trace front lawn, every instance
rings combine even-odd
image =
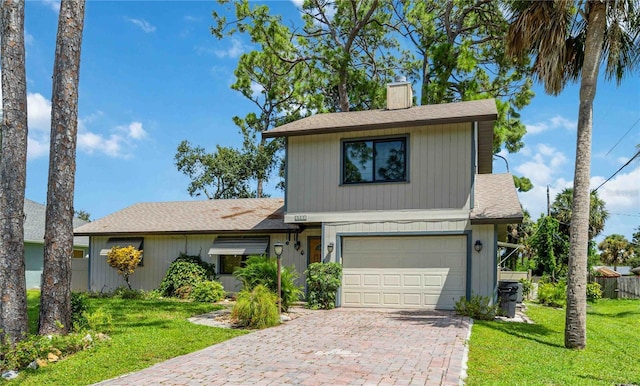
[[[589,385],[640,384],[640,300],[609,300],[605,299],[587,306],[587,348],[583,351],[564,349],[565,311],[533,304],[528,305],[527,314],[536,324],[500,322],[474,321],[469,347],[468,377],[466,385]]]
[[[188,317],[209,312],[221,308],[212,304],[180,301],[170,299],[138,300],[108,298],[88,299],[90,310],[101,308],[111,313],[113,320],[113,331],[108,335],[113,339],[98,344],[89,350],[80,352],[59,362],[37,370],[20,371],[20,377],[5,384],[44,385],[86,385],[145,368],[161,361],[198,350],[245,333],[244,331],[217,328],[193,324],[187,321]],[[30,291],[28,299],[30,323],[30,331],[35,334],[37,327],[39,293]]]

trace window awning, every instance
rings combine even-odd
[[[269,238],[218,238],[214,240],[213,244],[208,253],[208,255],[261,255],[265,253],[269,243]]]
[[[108,252],[114,247],[123,247],[132,246],[137,249],[140,250],[143,240],[143,238],[109,238],[106,244],[105,248],[100,250],[100,256],[107,256]]]

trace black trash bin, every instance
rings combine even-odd
[[[499,284],[498,291],[500,299],[500,307],[504,315],[510,318],[514,318],[515,316],[517,300],[518,288],[519,283],[515,282],[500,282]]]

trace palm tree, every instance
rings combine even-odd
[[[562,192],[558,193],[551,207],[551,216],[557,219],[560,223],[560,229],[564,234],[569,235],[572,211],[573,195],[573,188],[565,188]],[[600,234],[604,228],[607,219],[609,215],[605,208],[605,202],[599,198],[597,191],[591,189],[590,196],[589,225],[588,233],[589,235],[589,240],[591,240]]]
[[[3,112],[1,129],[0,172],[0,227],[2,234],[0,238],[0,325],[0,342],[8,341],[12,344],[24,338],[28,330],[24,254],[24,202],[26,174],[27,132],[27,108],[24,31],[24,0],[3,1],[1,8],[1,20],[2,30],[1,35],[2,101]]]
[[[73,205],[76,162],[75,162],[77,135],[78,94],[80,57],[85,5],[85,0],[61,0],[53,75],[51,137],[45,229],[45,244],[43,274],[40,308],[39,335],[67,333],[71,326],[71,257],[73,253]]]
[[[522,54],[534,55],[534,76],[543,84],[547,93],[555,95],[560,93],[568,81],[580,81],[580,92],[574,177],[573,207],[571,219],[569,263],[567,282],[567,303],[565,325],[565,346],[569,348],[584,349],[586,345],[586,296],[589,208],[590,202],[589,195],[593,102],[595,97],[597,81],[601,62],[605,62],[607,78],[616,78],[619,84],[624,75],[638,66],[640,54],[640,23],[637,0],[580,0],[576,1],[562,0],[547,1],[511,1],[505,3],[511,13],[511,22],[507,37],[507,52],[515,58]]]
[[[617,270],[617,266],[625,263],[632,254],[632,247],[628,240],[623,235],[617,234],[613,234],[606,237],[598,246],[598,248],[601,252],[600,258],[603,263],[613,265],[615,270]]]

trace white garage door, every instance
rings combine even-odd
[[[465,236],[400,236],[378,237],[342,237],[343,277],[341,304],[346,307],[426,308],[437,309],[453,309],[455,301],[466,294],[466,258],[467,242]]]

